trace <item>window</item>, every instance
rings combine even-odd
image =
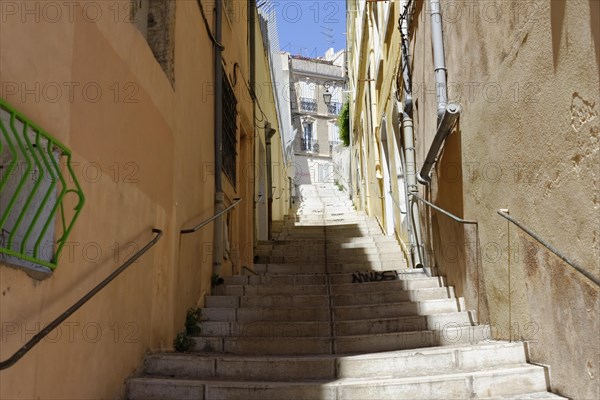
[[[306,80],[299,81],[300,105],[300,110],[306,112],[317,112],[316,89],[316,85]]]
[[[223,79],[222,116],[223,120],[222,139],[222,158],[223,162],[222,167],[225,174],[229,179],[233,186],[236,187],[236,162],[237,154],[236,150],[237,140],[237,102],[235,95],[224,70],[223,73]]]
[[[319,148],[318,147],[318,141],[313,138],[313,134],[314,122],[310,121],[305,121],[303,124],[302,150],[303,151],[314,152],[318,152]]]
[[[341,112],[342,104],[342,87],[334,86],[329,89],[332,95],[330,104],[328,106],[328,113],[332,115],[337,115]]]
[[[173,87],[175,83],[174,68],[175,24],[175,13],[176,1],[154,0],[131,0],[131,13],[132,21],[146,39],[157,61],[160,65]]]
[[[332,153],[334,146],[340,143],[341,143],[339,136],[339,129],[337,125],[336,121],[329,121],[328,126],[329,149],[330,153]]]

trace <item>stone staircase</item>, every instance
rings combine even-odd
[[[296,214],[273,226],[276,240],[259,243],[257,274],[228,277],[206,300],[205,308],[201,310],[201,335],[194,338],[194,351],[190,353],[161,353],[147,356],[142,371],[127,381],[128,399],[285,400],[467,399],[472,398],[523,399],[562,399],[549,392],[548,370],[528,363],[527,344],[491,341],[489,327],[477,324],[476,315],[465,308],[464,299],[457,298],[441,277],[429,277],[421,269],[409,269],[396,239],[384,235],[375,220],[355,210],[347,197],[331,185],[306,185],[301,187],[302,200]]]

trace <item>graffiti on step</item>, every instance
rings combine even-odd
[[[358,271],[352,274],[352,283],[378,282],[383,281],[387,281],[398,280],[399,276],[397,271],[368,271],[362,272]]]

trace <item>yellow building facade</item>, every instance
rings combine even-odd
[[[352,190],[355,204],[377,218],[385,231],[401,240],[413,265],[423,265],[446,278],[466,300],[468,308],[478,311],[480,321],[491,325],[494,338],[529,341],[533,362],[549,365],[554,392],[572,398],[597,398],[600,351],[597,340],[599,307],[598,280],[600,276],[598,226],[598,139],[599,13],[597,1],[513,1],[491,2],[449,1],[348,1],[348,87],[355,100],[351,102]],[[500,214],[509,216],[556,249],[568,262],[564,261]],[[451,120],[436,152],[436,134]],[[454,220],[422,200],[453,214]]]
[[[266,171],[266,160],[256,160],[257,149],[265,142],[266,122],[278,133],[272,138],[272,162],[284,166],[274,94],[265,89],[270,81],[266,42],[251,1],[230,1],[216,2],[203,1],[120,1],[108,2],[1,2],[0,45],[0,97],[3,103],[50,135],[71,152],[72,173],[86,198],[53,270],[31,278],[26,268],[15,268],[4,261],[0,266],[1,361],[6,360],[37,333],[154,238],[153,228],[163,231],[159,241],[124,272],[53,331],[11,367],[0,371],[0,398],[13,399],[51,398],[72,399],[118,398],[123,395],[125,379],[139,367],[145,352],[172,348],[175,334],[182,329],[187,309],[201,306],[211,290],[212,274],[231,275],[252,268],[257,219],[269,218],[266,210],[257,210],[260,176]],[[282,195],[273,197],[271,219],[281,219],[289,204],[287,175],[277,172],[272,177],[273,185],[282,189]],[[192,234],[181,234],[239,200],[239,204],[212,223]],[[3,108],[4,139],[12,141],[11,113]],[[224,134],[223,147],[215,150],[215,126],[220,118]],[[67,222],[73,215],[77,200],[64,198]],[[215,81],[216,49],[221,53],[222,82]],[[220,84],[226,93],[220,107],[215,101]],[[57,217],[55,224],[57,238],[63,226]],[[221,178],[221,195],[216,187],[215,173]],[[2,201],[0,215],[10,208],[8,202]],[[32,143],[22,154],[36,152]],[[2,145],[4,165],[8,143]],[[262,86],[261,97],[252,87]],[[66,177],[68,166],[60,164]],[[2,241],[4,249],[13,244]],[[223,168],[218,168],[219,152]]]

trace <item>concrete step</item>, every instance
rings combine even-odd
[[[301,274],[314,273],[352,273],[358,271],[386,271],[390,270],[403,269],[407,268],[406,262],[404,258],[379,261],[368,261],[348,263],[331,262],[323,263],[300,263],[254,264],[254,271],[258,273],[281,274],[293,274],[297,273]]]
[[[205,306],[207,308],[231,308],[244,307],[253,308],[278,306],[283,307],[329,307],[329,298],[326,294],[320,295],[295,295],[285,294],[283,295],[251,296],[221,296],[217,295],[207,296]],[[411,290],[401,290],[397,291],[356,293],[341,294],[332,296],[332,304],[335,306],[352,305],[360,305],[414,301],[455,298],[453,287],[444,287],[442,288],[430,288]]]
[[[281,256],[259,256],[259,263],[272,264],[276,264],[313,263],[358,263],[390,261],[397,261],[403,263],[405,259],[403,254],[398,246],[398,250],[382,254],[345,254],[342,252],[337,252],[333,254],[311,253],[304,251],[300,254]]]
[[[560,396],[550,392],[533,392],[535,393],[530,393],[511,395],[499,396],[491,397],[491,399],[496,400],[508,399],[515,400],[557,400],[561,399],[568,400],[567,398]]]
[[[452,299],[446,299],[428,300],[413,302],[406,302],[382,304],[339,306],[333,307],[333,312],[335,321],[349,321],[362,319],[391,318],[401,316],[429,316],[434,314],[451,313],[461,311],[465,311],[464,298],[454,298]]]
[[[316,285],[279,285],[275,286],[269,285],[224,285],[217,287],[214,291],[215,295],[234,296],[266,296],[289,295],[327,295],[327,286],[315,284]]]
[[[522,364],[498,369],[408,378],[390,378],[346,379],[335,381],[273,382],[261,382],[177,379],[169,378],[135,378],[129,381],[128,399],[193,400],[279,400],[283,399],[306,400],[334,400],[338,399],[353,400],[439,399],[441,393],[444,398],[487,398],[508,395],[518,396],[528,392],[545,390],[545,375],[542,367]]]
[[[316,218],[312,218],[300,217],[294,220],[287,220],[281,229],[294,229],[300,227],[307,227],[311,226],[316,227],[326,228],[326,229],[338,227],[347,227],[355,225],[359,225],[363,227],[380,227],[377,222],[373,223],[371,220],[367,220],[360,217],[358,218],[336,215],[327,215]]]
[[[416,277],[408,279],[353,283],[343,283],[329,285],[332,295],[343,294],[367,293],[422,289],[427,288],[439,288],[445,286],[443,277]],[[220,286],[215,289],[215,294],[219,295],[238,296],[303,295],[323,295],[327,294],[327,286],[318,284],[310,285],[266,285],[259,284],[255,285],[224,285]]]
[[[224,284],[229,285],[302,285],[326,284],[328,276],[330,284],[340,284],[358,282],[364,282],[394,280],[400,279],[401,280],[419,278],[428,278],[423,269],[398,269],[378,272],[372,271],[359,271],[340,273],[325,274],[321,273],[305,274],[269,274],[247,275],[239,275],[224,277]]]
[[[202,336],[237,337],[330,337],[333,333],[336,337],[399,332],[408,332],[420,330],[441,330],[449,326],[475,325],[475,317],[467,312],[453,312],[455,313],[438,314],[426,316],[408,316],[368,319],[328,322],[330,321],[276,322],[242,322],[220,321],[205,321],[201,324]]]
[[[295,210],[292,214],[287,215],[283,221],[296,220],[303,218],[310,219],[318,219],[319,215],[315,212],[323,212],[323,207],[314,206],[309,208],[304,208]],[[331,214],[335,214],[334,217],[343,217],[351,219],[363,219],[374,220],[363,211],[358,211],[354,210],[352,206],[345,206],[348,207],[348,211],[344,213],[329,213]]]
[[[455,298],[454,288],[450,287],[441,287],[439,288],[429,288],[413,290],[407,290],[376,292],[354,293],[336,295],[332,296],[332,303],[334,306],[349,305],[364,305],[371,304],[392,303],[408,301],[418,301],[440,299]]]
[[[327,240],[328,245],[335,246],[346,247],[350,243],[366,243],[364,244],[373,243],[380,244],[387,243],[391,243],[398,244],[397,240],[393,236],[375,235],[368,237],[340,237],[328,235]]]
[[[268,249],[269,247],[288,246],[290,245],[295,246],[301,245],[306,246],[318,246],[318,245],[336,248],[350,248],[373,247],[371,245],[378,247],[382,245],[398,244],[397,240],[391,236],[367,237],[361,237],[339,238],[330,235],[326,241],[324,237],[315,237],[299,239],[276,239],[269,241],[259,241],[257,244],[259,249]]]
[[[441,288],[445,287],[445,279],[442,277],[428,277],[397,280],[371,282],[355,283],[331,285],[331,291],[332,295],[345,294],[373,293],[382,292],[423,289],[432,288]]]
[[[490,328],[485,326],[452,326],[444,326],[442,330],[426,330],[362,335],[327,337],[230,337],[212,336],[193,337],[195,351],[215,353],[228,353],[242,355],[289,355],[346,354],[369,353],[462,344],[489,342],[490,338]]]
[[[422,316],[445,313],[465,311],[464,298],[454,298],[452,299],[442,299],[382,304],[339,306],[332,307],[333,316],[335,321],[348,321],[366,319],[392,318],[402,316]],[[244,308],[203,308],[201,314],[201,321],[254,322],[289,322],[312,321],[331,321],[329,309],[318,307],[278,307]]]
[[[378,244],[373,242],[367,243],[351,243],[329,242],[321,241],[317,243],[307,243],[302,241],[294,242],[274,245],[261,245],[257,247],[256,255],[261,256],[289,256],[291,257],[303,255],[309,253],[321,256],[330,255],[328,256],[347,255],[352,256],[366,254],[371,254],[375,255],[380,254],[401,253],[401,247],[397,242],[393,241]]]
[[[544,368],[526,364],[486,369],[473,372],[459,372],[444,374],[405,378],[371,379],[353,380],[339,387],[336,395],[345,400],[384,399],[394,399],[439,398],[439,393],[443,393],[443,398],[487,398],[502,395],[516,395],[536,391],[546,390],[546,380]]]
[[[386,251],[386,249],[396,249],[400,248],[400,244],[393,238],[384,237],[383,239],[376,241],[372,239],[370,240],[359,240],[362,238],[353,238],[343,241],[334,241],[330,237],[325,245],[328,252],[333,251],[354,251],[358,252],[367,249],[372,249],[375,251]]]
[[[456,346],[436,347],[417,351],[409,350],[375,353],[376,354],[341,356],[337,355],[279,356],[247,356],[225,355],[199,353],[195,354],[170,353],[154,354],[146,357],[143,373],[154,376],[189,378],[194,379],[221,379],[292,382],[310,380],[334,380],[348,378],[363,378],[387,376],[421,376],[425,374],[438,374],[444,372],[478,370],[498,366],[521,364],[526,363],[526,351],[523,343],[494,342],[471,346]]]
[[[354,232],[349,232],[345,234],[341,233],[337,234],[327,233],[327,240],[334,241],[344,241],[353,238],[363,237],[363,235],[367,235],[373,239],[381,238],[385,237],[381,231],[377,231],[374,229],[362,232],[358,231]],[[293,231],[289,232],[283,231],[276,236],[280,239],[290,240],[301,239],[310,239],[315,237],[315,233],[305,232],[299,232]],[[321,237],[325,238],[325,233],[321,233],[316,236]]]
[[[329,307],[329,297],[326,295],[287,295],[253,296],[206,296],[205,308],[230,308],[245,307],[254,308],[279,306],[284,307]]]

